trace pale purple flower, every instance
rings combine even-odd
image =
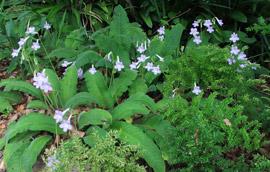
[[[13,49],[12,54],[11,52],[11,56],[14,58],[17,57],[20,51],[20,48],[16,49]]]
[[[41,89],[42,90],[46,93],[49,93],[47,92],[52,91],[52,87],[48,80],[48,78],[45,73],[45,70],[42,70],[44,71],[35,74],[33,80],[33,85],[37,88]]]
[[[132,62],[129,66],[131,70],[133,70],[137,69],[137,66],[139,62]]]
[[[23,47],[23,46],[26,42],[29,37],[25,37],[27,38],[20,38],[19,42],[18,43],[19,47]]]
[[[237,46],[233,45],[231,48],[230,54],[231,53],[233,55],[238,55],[240,51]]]
[[[246,66],[246,64],[240,64],[240,68],[245,68]]]
[[[234,43],[238,41],[239,39],[238,35],[236,33],[232,33],[230,38],[230,42],[231,41]]]
[[[161,71],[159,67],[159,66],[154,67],[156,66],[152,67],[152,73],[153,71],[154,75],[157,75],[161,73]]]
[[[194,26],[192,27],[198,27],[200,22],[200,20],[195,20],[192,25]]]
[[[211,33],[215,31],[214,30],[213,27],[209,26],[207,29],[207,32]]]
[[[148,57],[143,54],[141,54],[137,59],[140,64],[140,62],[144,62],[150,57]]]
[[[56,169],[57,164],[61,163],[59,162],[61,161],[57,160],[55,155],[48,157],[46,165],[48,167],[53,171],[57,170]]]
[[[67,112],[71,109],[67,108],[69,109],[63,110],[65,111],[55,110],[54,118],[56,121],[56,123],[59,123],[63,121],[63,118],[66,112]]]
[[[238,56],[238,59],[241,60],[246,60],[246,54],[244,52],[240,52]]]
[[[49,30],[51,27],[51,25],[46,21],[43,27],[44,29]]]
[[[198,46],[202,41],[200,37],[201,36],[196,36],[193,38],[193,42],[197,44]]]
[[[83,78],[83,72],[82,68],[79,68],[77,71],[78,78],[81,79]]]
[[[71,62],[65,61],[60,65],[63,67],[67,67],[71,64],[73,63]]]
[[[119,56],[117,56],[117,60],[115,65],[114,67],[119,73],[124,67],[124,66],[122,62],[120,61]]]
[[[59,127],[63,129],[64,132],[68,132],[67,131],[72,129],[72,126],[70,120],[63,120],[60,125]]]
[[[165,59],[157,54],[156,55],[159,59],[159,61],[163,62],[164,60]]]
[[[152,70],[154,66],[152,62],[148,62],[145,67],[144,65],[144,68],[148,71],[152,71]]]
[[[212,22],[209,20],[205,20],[203,25],[206,27],[211,27],[212,26]]]
[[[30,35],[34,35],[38,33],[35,31],[35,27],[31,26],[32,27],[28,27],[26,33],[26,34]]]
[[[223,26],[223,21],[220,19],[216,18],[217,22],[220,26]]]
[[[190,33],[190,35],[197,36],[199,33],[197,29],[198,28],[191,28]]]
[[[64,115],[62,111],[56,110],[53,118],[55,119],[56,123],[60,123],[63,119]]]
[[[146,51],[147,49],[146,44],[143,43],[139,46],[137,46],[137,51],[140,53],[142,53]]]
[[[31,47],[34,51],[38,51],[36,50],[40,49],[40,45],[38,41],[38,39],[35,43],[34,41]]]
[[[237,62],[236,61],[236,60],[232,58],[228,58],[227,61],[229,65],[231,65]]]
[[[94,66],[93,64],[92,67],[88,70],[90,74],[94,75],[97,71],[95,67]]]
[[[157,31],[159,35],[164,35],[165,33],[165,27],[163,26],[161,27],[160,27]]]
[[[197,85],[195,84],[193,89],[192,92],[193,93],[197,95],[199,95],[201,92],[201,90],[199,86],[195,86]]]

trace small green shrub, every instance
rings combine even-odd
[[[104,138],[95,135],[96,144],[91,148],[87,147],[83,143],[80,138],[74,137],[66,141],[62,142],[60,146],[57,148],[52,149],[48,151],[45,159],[47,166],[44,170],[46,171],[65,172],[69,171],[88,172],[96,172],[100,171],[109,172],[127,172],[131,171],[138,172],[143,172],[145,171],[144,167],[139,165],[137,162],[140,152],[136,146],[130,145],[119,141],[119,136],[118,132],[114,131],[110,131]]]
[[[242,108],[238,106],[234,107],[229,106],[233,100],[227,99],[221,101],[216,99],[216,94],[212,94],[207,98],[202,98],[202,96],[197,96],[190,102],[178,96],[168,101],[166,105],[167,107],[164,113],[165,117],[176,127],[177,131],[169,136],[168,137],[168,143],[173,137],[171,153],[175,157],[170,162],[183,164],[183,167],[190,170],[207,170],[214,171],[218,169],[225,170],[235,167],[231,160],[232,160],[236,163],[241,159],[239,155],[245,155],[250,154],[260,148],[261,142],[261,135],[259,131],[260,125],[257,121],[248,122],[246,116],[241,114],[242,112]]]
[[[163,92],[168,96],[180,94],[185,97],[192,97],[191,91],[193,88],[195,83],[202,88],[205,95],[206,96],[213,92],[217,92],[219,98],[223,99],[224,98],[231,97],[234,99],[234,103],[244,106],[245,114],[254,119],[261,119],[257,114],[261,113],[266,110],[267,102],[261,99],[263,95],[260,90],[257,89],[256,86],[265,82],[263,79],[256,79],[254,71],[256,67],[253,63],[247,62],[247,66],[243,68],[239,67],[240,61],[236,61],[236,64],[229,65],[227,61],[230,57],[230,51],[226,48],[222,48],[212,45],[208,45],[206,46],[202,46],[190,48],[187,48],[184,54],[177,60],[170,65],[168,74],[166,76],[166,82],[164,82]]]

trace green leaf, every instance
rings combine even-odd
[[[39,155],[46,144],[51,140],[51,136],[40,136],[31,142],[31,144],[27,147],[22,155],[21,159],[23,167],[23,170],[26,172],[30,172],[32,171],[32,167],[36,162]]]
[[[98,54],[94,51],[90,50],[87,51],[86,51],[78,55],[78,59],[77,57],[75,64],[77,68],[81,67],[88,64],[94,64],[98,62],[100,60],[104,58]]]
[[[127,14],[123,7],[121,5],[117,5],[119,6],[116,6],[114,10],[113,19],[110,25],[111,32],[109,33],[112,35],[117,34],[115,35],[120,35],[127,32],[127,28],[129,23],[129,18],[128,20]]]
[[[80,47],[80,45],[82,45],[84,43],[85,39],[85,34],[86,32],[84,28],[79,28],[81,29],[74,30],[68,35],[67,36],[65,40],[65,46],[71,49],[75,49]]]
[[[149,28],[152,28],[153,24],[150,16],[148,15],[145,16],[144,13],[140,13],[140,15],[146,24]]]
[[[3,91],[1,92],[0,93],[0,97],[4,98],[5,99],[11,103],[12,104],[17,104],[21,102],[22,101],[22,97],[21,94],[12,92]]]
[[[129,95],[133,95],[139,93],[141,93],[146,94],[148,90],[148,88],[144,80],[145,79],[139,78],[138,78],[134,81],[133,82],[129,89]]]
[[[47,55],[47,58],[57,57],[60,58],[72,58],[77,56],[78,52],[78,51],[75,50],[70,48],[59,48],[52,51],[52,52]]]
[[[163,51],[164,55],[172,55],[177,50],[180,45],[180,41],[181,39],[182,33],[185,28],[181,23],[176,24],[178,25],[172,26],[174,27],[170,30],[166,30],[164,42],[165,45]]]
[[[25,81],[18,80],[14,79],[5,79],[7,80],[2,80],[0,83],[0,87],[5,87],[5,91],[10,91],[12,90],[21,91],[25,93],[27,93],[31,95],[40,99],[42,99],[43,98],[42,93],[39,89],[36,88],[31,84]]]
[[[21,157],[25,149],[26,149],[30,142],[29,143],[29,139],[27,140],[25,140],[18,142],[11,143],[6,145],[4,152],[4,162],[8,172],[27,172],[23,170],[22,165]]]
[[[52,87],[52,90],[49,94],[49,96],[53,102],[53,104],[54,104],[56,108],[59,102],[59,99],[58,99],[60,92],[60,83],[59,79],[57,75],[54,70],[49,69],[45,69],[46,76],[48,77],[48,80]]]
[[[107,123],[111,124],[112,122],[112,118],[111,114],[107,111],[102,109],[92,109],[92,110],[88,112],[84,112],[80,114],[78,121],[79,128],[81,129],[86,126],[91,124],[92,125],[101,125],[105,123]]]
[[[47,110],[48,108],[47,104],[42,101],[38,100],[33,100],[27,104],[27,108],[30,109],[43,109]]]
[[[153,99],[148,96],[144,94],[139,92],[139,93],[133,95],[128,98],[128,101],[135,101],[142,104],[146,105],[148,108],[155,112],[157,110],[157,106]]]
[[[92,126],[88,128],[86,132],[86,136],[83,139],[86,144],[92,147],[94,146],[96,142],[96,137],[97,139],[96,135],[97,135],[101,138],[105,138],[107,134],[107,131],[105,129],[101,128],[98,126]]]
[[[247,18],[245,14],[243,12],[239,11],[234,11],[230,13],[230,16],[235,20],[239,22],[246,23],[247,22]]]
[[[31,113],[27,115],[20,118],[18,122],[8,128],[6,132],[4,138],[5,136],[6,142],[7,142],[15,136],[20,133],[27,131],[45,131],[56,134],[64,134],[64,132],[58,126],[53,118],[44,114],[36,113]]]
[[[123,122],[114,122],[114,127],[118,129],[120,134],[120,139],[130,144],[131,144],[135,145],[142,149],[143,157],[149,165],[153,168],[155,172],[165,172],[165,164],[160,151],[159,149],[153,141],[139,128],[130,124]]]
[[[115,79],[114,80],[111,87],[110,86],[109,90],[111,94],[115,100],[119,97],[122,96],[123,93],[128,90],[128,88],[136,78],[137,76],[137,72],[131,70],[127,70],[123,72],[122,71],[119,77]]]
[[[124,101],[126,102],[122,103],[113,109],[112,114],[114,120],[124,119],[132,116],[136,114],[146,115],[149,114],[150,111],[144,105],[139,102],[133,101]]]
[[[65,107],[66,108],[75,108],[81,105],[89,105],[93,103],[97,103],[96,102],[92,96],[87,92],[81,92],[77,94],[72,97],[66,102]]]
[[[10,103],[5,99],[1,97],[0,98],[0,113],[2,113],[7,114],[13,110],[13,109]]]
[[[60,90],[60,82],[58,77],[56,73],[51,69],[45,69],[45,73],[48,78],[48,80],[50,83],[53,89],[53,91],[59,92]]]
[[[97,72],[93,75],[88,72],[85,74],[85,78],[88,91],[95,101],[101,106],[107,107],[111,108],[113,105],[113,100],[111,95],[109,91],[108,93],[108,89],[105,80],[104,76],[99,72]]]
[[[65,75],[61,81],[61,89],[60,94],[63,105],[64,104],[74,95],[75,95],[77,91],[77,87],[78,77],[77,70],[75,66],[72,66],[68,68]]]

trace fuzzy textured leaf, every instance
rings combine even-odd
[[[14,79],[8,79],[6,80],[2,80],[0,83],[0,87],[5,87],[5,91],[10,91],[12,90],[21,91],[25,93],[27,93],[31,95],[40,99],[42,99],[42,92],[38,89],[33,86],[33,85],[28,82]]]
[[[53,118],[44,114],[36,113],[31,113],[27,115],[20,118],[18,122],[17,122],[13,125],[9,127],[4,136],[7,142],[12,138],[18,134],[27,131],[47,131],[51,133],[58,134],[63,134],[64,132],[58,126]]]
[[[21,157],[21,158],[23,169],[26,172],[30,172],[32,171],[32,167],[36,162],[39,155],[46,144],[51,140],[51,136],[40,136],[31,142],[31,143],[25,150]]]
[[[140,148],[141,148],[143,153],[143,157],[149,165],[153,168],[155,172],[165,172],[165,164],[163,158],[162,160],[162,155],[159,149],[153,141],[139,128],[130,124],[123,122],[115,122],[113,126],[119,129],[120,137],[121,139],[130,144],[132,144],[136,145]]]
[[[128,90],[128,88],[136,78],[137,76],[137,72],[131,70],[127,70],[123,72],[122,72],[118,78],[113,81],[112,85],[109,89],[112,95],[115,100],[119,97],[126,91]]]
[[[63,105],[64,104],[74,95],[76,94],[77,90],[77,85],[78,79],[77,70],[75,66],[72,66],[68,68],[65,75],[61,81],[61,89],[60,94]]]
[[[12,104],[17,104],[21,102],[22,101],[22,97],[21,94],[13,92],[9,92],[3,91],[1,92],[0,93],[0,97],[1,97],[7,100]]]
[[[91,124],[92,125],[101,125],[105,123],[107,123],[111,124],[112,120],[112,116],[108,111],[101,109],[92,109],[92,110],[88,112],[84,112],[80,114],[79,118],[78,123],[80,129],[86,126]]]
[[[98,62],[100,60],[104,58],[95,52],[96,51],[89,50],[87,51],[86,51],[78,55],[78,59],[77,57],[75,64],[77,68],[78,66],[78,68],[88,64],[94,64]]]
[[[91,95],[87,92],[81,92],[77,94],[72,97],[66,102],[65,107],[66,108],[75,108],[81,105],[91,105],[89,104],[94,103],[96,102]]]
[[[47,104],[42,101],[38,100],[33,100],[27,104],[27,108],[30,109],[46,109],[44,110],[48,109],[48,108]]]
[[[96,101],[100,106],[111,107],[113,106],[113,100],[111,95],[109,91],[108,93],[108,89],[107,87],[104,76],[99,72],[98,72],[93,75],[88,72],[85,75],[86,83],[88,91],[90,94]]]

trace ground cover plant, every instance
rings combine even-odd
[[[0,66],[4,68],[0,70],[0,95],[1,131],[0,148],[3,155],[1,159],[0,168],[8,172],[53,171],[61,172],[72,171],[152,171],[156,172],[175,171],[268,171],[270,167],[269,152],[270,97],[268,60],[268,19],[262,10],[256,20],[247,21],[247,16],[254,13],[242,11],[246,6],[238,1],[230,2],[228,6],[222,2],[184,1],[179,13],[175,13],[179,8],[172,6],[179,3],[172,1],[160,1],[138,2],[140,9],[136,11],[133,1],[71,1],[1,1],[0,6],[0,35],[1,39]],[[229,18],[224,17],[224,11],[216,11],[215,7],[223,9],[229,8],[232,12]],[[262,47],[262,52],[256,55],[253,47]],[[261,3],[253,3],[254,11],[261,7]],[[195,13],[193,8],[186,11],[193,4],[199,10]],[[266,7],[270,4],[264,1]],[[192,15],[185,16],[186,12]]]

